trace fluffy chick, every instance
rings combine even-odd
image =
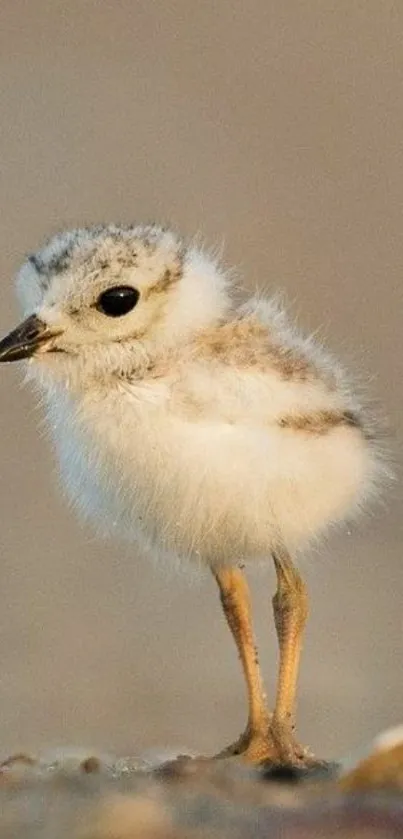
[[[248,687],[249,717],[245,734],[223,754],[242,754],[249,760],[271,759],[294,763],[307,761],[307,752],[295,742],[293,731],[296,682],[307,603],[306,590],[291,558],[330,526],[354,515],[376,490],[385,471],[374,418],[362,407],[339,365],[311,339],[302,338],[275,301],[254,297],[240,305],[228,274],[212,259],[160,226],[108,226],[78,229],[55,236],[23,265],[18,276],[18,290],[27,320],[0,343],[0,361],[29,357],[27,376],[38,384],[44,397],[67,492],[84,514],[93,517],[106,532],[114,531],[148,547],[162,561],[169,556],[210,566],[217,580],[225,613],[239,651]],[[255,651],[248,593],[240,566],[247,562],[273,556],[279,583],[273,607],[280,650],[278,690],[273,715],[267,711]]]

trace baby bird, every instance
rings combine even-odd
[[[156,226],[119,226],[111,225],[77,229],[57,235],[26,261],[19,272],[17,285],[26,320],[0,342],[0,362],[28,359],[27,376],[36,382],[43,396],[67,492],[84,514],[94,518],[106,532],[114,531],[149,549],[162,563],[174,556],[184,564],[208,565],[216,579],[224,613],[238,650],[247,686],[249,713],[245,733],[217,756],[240,755],[249,762],[271,761],[302,765],[310,760],[309,752],[296,741],[294,721],[297,679],[303,634],[308,612],[307,591],[294,562],[295,557],[332,524],[351,518],[376,490],[384,470],[376,423],[357,399],[338,364],[310,339],[301,337],[276,302],[256,296],[241,304],[228,274],[217,262],[167,229]],[[277,590],[273,599],[274,619],[279,647],[279,669],[274,709],[268,711],[257,658],[244,564],[272,556],[277,578]]]

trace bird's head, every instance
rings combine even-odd
[[[17,288],[26,319],[0,342],[0,361],[31,359],[30,373],[42,380],[63,379],[72,386],[83,386],[91,377],[106,380],[111,376],[134,372],[172,347],[185,345],[197,332],[221,319],[229,305],[226,278],[213,261],[193,247],[185,247],[181,239],[172,232],[156,226],[138,227],[108,225],[74,230],[56,235],[40,250],[26,260],[17,277]]]

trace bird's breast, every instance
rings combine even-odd
[[[262,426],[203,419],[191,421],[171,411],[166,394],[148,389],[148,399],[123,393],[89,399],[77,406],[55,402],[50,412],[63,475],[68,494],[85,514],[94,518],[103,530],[145,540],[157,554],[172,553],[181,557],[199,558],[208,563],[237,561],[267,554],[280,538],[291,549],[315,536],[332,521],[341,519],[358,497],[370,471],[370,458],[355,429],[341,428],[324,435],[300,433],[274,425]]]

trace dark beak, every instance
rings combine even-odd
[[[9,362],[29,358],[40,348],[50,341],[57,334],[46,325],[35,315],[31,315],[21,324],[4,338],[0,343],[0,362]]]

